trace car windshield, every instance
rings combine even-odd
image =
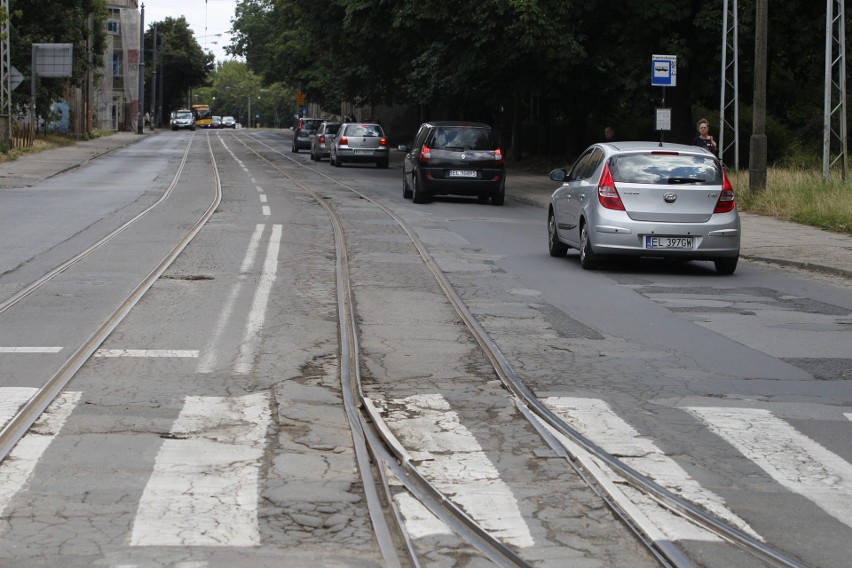
[[[378,125],[374,124],[350,124],[346,126],[344,134],[346,136],[378,137],[383,137],[384,135],[382,128]]]
[[[177,119],[188,119],[192,118],[192,114],[189,112],[185,112],[181,113],[177,113],[176,116]]]
[[[437,129],[429,148],[436,149],[486,150],[493,150],[494,146],[491,139],[491,133],[490,129],[475,127],[446,127]]]
[[[328,134],[336,134],[340,128],[341,124],[326,124],[325,129],[325,133]]]
[[[615,182],[643,184],[681,184],[722,185],[722,169],[715,159],[709,156],[682,155],[674,153],[653,152],[645,154],[629,154],[614,156],[609,161],[610,172]]]

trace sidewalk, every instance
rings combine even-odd
[[[741,258],[767,262],[840,276],[852,280],[852,237],[807,226],[778,220],[770,217],[741,213],[742,236],[741,243]],[[84,164],[97,157],[136,142],[149,135],[156,135],[158,131],[141,135],[127,132],[122,132],[89,141],[83,141],[64,147],[24,156],[15,160],[0,163],[0,188],[29,187],[41,181]],[[545,208],[550,195],[558,185],[545,176],[509,171],[507,177],[507,197]]]

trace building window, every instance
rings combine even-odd
[[[122,55],[119,51],[118,53],[113,53],[112,64],[113,76],[118,76],[122,75],[121,71]]]
[[[120,21],[113,19],[109,19],[111,20],[107,20],[107,32],[110,34],[116,35],[120,33]]]

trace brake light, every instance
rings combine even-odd
[[[620,198],[609,169],[608,164],[605,164],[598,186],[598,197],[601,204],[608,209],[625,211],[625,208]]]
[[[324,135],[320,135],[318,138],[319,143],[325,143],[325,137]]]
[[[429,163],[431,159],[431,150],[425,145],[423,145],[420,151],[419,156],[419,161],[425,164]]]
[[[386,138],[380,138],[379,143],[380,146],[386,146],[387,144]]]
[[[340,145],[348,145],[348,139],[345,137],[341,137],[339,140]]]
[[[723,180],[722,191],[714,209],[714,213],[724,213],[732,211],[735,206],[735,197],[733,188],[724,169],[722,172]]]
[[[498,147],[495,151],[495,160],[497,164],[503,164],[504,160],[502,152]]]

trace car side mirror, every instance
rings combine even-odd
[[[568,175],[565,169],[561,168],[558,168],[551,171],[549,175],[550,179],[557,182],[563,182],[568,180]]]

